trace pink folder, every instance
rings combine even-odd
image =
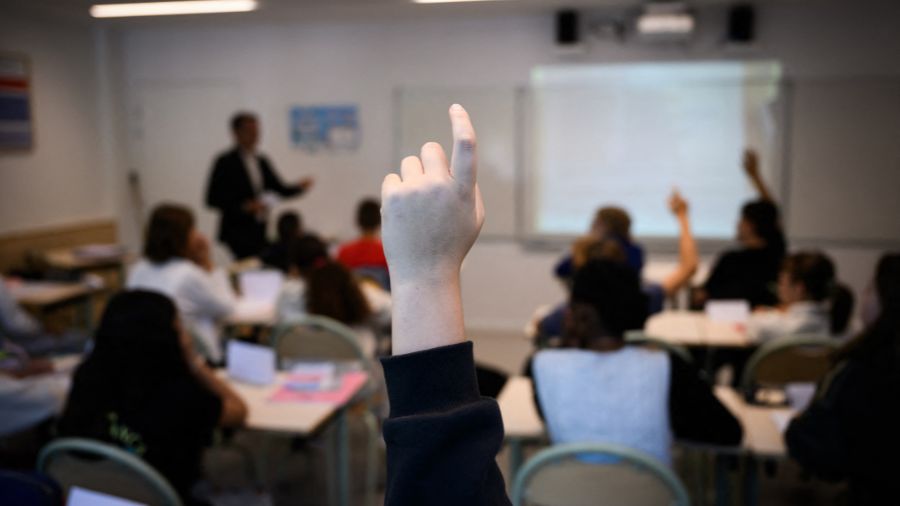
[[[341,378],[341,383],[338,388],[331,390],[305,391],[292,390],[283,385],[273,394],[270,400],[277,402],[296,402],[319,403],[338,405],[346,404],[367,382],[368,376],[366,372],[360,371],[352,371],[344,374]],[[292,378],[288,376],[288,382]]]

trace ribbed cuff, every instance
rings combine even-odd
[[[390,417],[394,418],[426,413],[447,411],[461,405],[477,401],[480,397],[475,369],[472,343],[468,341],[463,343],[455,344],[382,359],[391,409]]]

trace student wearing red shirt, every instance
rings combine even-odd
[[[357,209],[357,224],[361,231],[361,236],[356,240],[343,244],[338,250],[337,260],[348,268],[353,270],[363,268],[375,268],[388,269],[380,237],[381,221],[380,203],[372,198],[361,201]]]

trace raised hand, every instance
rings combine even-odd
[[[402,160],[400,175],[391,172],[384,180],[382,187],[382,237],[393,283],[404,280],[414,280],[457,273],[462,261],[478,236],[484,219],[484,209],[477,181],[476,152],[476,136],[467,113],[460,105],[453,105],[449,111],[454,140],[452,156],[450,164],[441,146],[434,142],[424,143],[419,157],[409,156]]]
[[[400,174],[389,174],[382,184],[382,239],[389,268],[394,302],[393,321],[393,348],[396,355],[464,341],[464,333],[459,282],[460,265],[479,234],[484,218],[484,209],[477,183],[476,136],[467,113],[460,105],[453,105],[449,110],[454,142],[450,163],[439,143],[429,142],[422,147],[420,157],[410,156],[402,161]]]
[[[752,149],[748,148],[744,150],[742,164],[746,173],[749,177],[754,178],[759,176],[759,162],[757,153]]]
[[[686,200],[680,194],[676,188],[670,196],[668,201],[669,209],[675,216],[679,216],[686,215],[688,211],[688,204]]]

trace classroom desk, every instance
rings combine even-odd
[[[338,405],[319,403],[291,402],[273,402],[269,399],[284,383],[288,373],[280,372],[272,384],[263,386],[252,385],[232,380],[224,369],[216,373],[232,387],[248,406],[246,429],[285,435],[311,436],[317,433],[332,420],[335,425],[336,477],[335,486],[337,490],[338,505],[345,506],[349,505],[349,437],[346,416],[347,405]],[[260,460],[260,472],[265,478],[265,451]]]
[[[44,281],[7,281],[7,287],[17,303],[36,313],[39,317],[52,310],[67,305],[80,303],[85,326],[89,329],[93,328],[93,313],[92,296],[100,291],[99,289],[83,283],[56,282]]]
[[[56,269],[80,273],[100,271],[110,271],[115,273],[118,288],[124,287],[127,280],[126,265],[134,259],[134,255],[125,252],[123,248],[116,245],[92,245],[79,247],[50,249],[43,252],[43,257],[49,266]]]
[[[786,457],[786,450],[778,421],[785,421],[795,414],[790,408],[772,408],[747,404],[740,393],[729,387],[715,387],[715,394],[740,422],[744,429],[744,439],[740,448],[703,446],[716,453],[781,459]],[[504,426],[505,437],[510,449],[509,477],[514,477],[522,463],[522,447],[524,443],[545,441],[547,437],[543,423],[538,414],[534,401],[533,387],[531,379],[525,377],[517,376],[509,379],[497,398]]]
[[[644,330],[645,335],[675,344],[686,346],[726,347],[747,348],[757,344],[748,337],[745,329],[740,324],[711,321],[703,312],[689,311],[665,311],[652,316],[647,320]]]

